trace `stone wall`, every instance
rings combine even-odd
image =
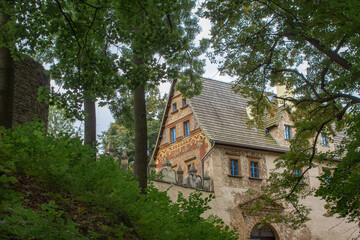
[[[37,62],[30,58],[26,58],[26,59],[15,62],[15,77],[13,115],[13,124],[22,124],[27,121],[32,120],[35,115],[43,122],[47,124],[48,120],[48,106],[45,102],[41,103],[37,101],[38,94],[38,90],[40,86],[46,86],[48,89],[50,85],[50,79],[45,73],[43,66]]]

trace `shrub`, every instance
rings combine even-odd
[[[209,208],[207,203],[214,197],[202,198],[201,192],[195,192],[187,200],[180,194],[177,203],[172,203],[165,192],[160,192],[150,184],[145,195],[140,194],[140,190],[135,178],[128,171],[122,170],[112,158],[104,156],[100,156],[97,161],[92,161],[94,152],[90,147],[82,145],[81,140],[65,134],[55,137],[45,133],[43,124],[34,121],[12,130],[0,128],[0,195],[1,199],[0,212],[0,239],[97,239],[105,238],[124,239],[197,239],[237,239],[235,232],[224,226],[223,222],[214,216],[205,219],[200,216]]]

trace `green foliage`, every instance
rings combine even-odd
[[[140,85],[148,83],[156,86],[164,77],[170,81],[181,78],[181,83],[191,88],[183,89],[187,97],[199,93],[200,76],[203,72],[204,61],[197,59],[204,51],[205,47],[195,47],[193,41],[199,32],[198,20],[191,10],[195,7],[195,2],[187,0],[175,1],[148,0],[136,1],[97,0],[79,1],[75,0],[61,1],[36,0],[23,2],[13,1],[4,1],[0,3],[0,9],[11,17],[10,21],[0,29],[0,45],[10,48],[15,59],[26,56],[30,56],[43,63],[49,64],[49,74],[65,91],[61,93],[53,91],[46,98],[48,102],[66,110],[66,114],[82,119],[84,117],[80,113],[82,104],[85,98],[98,99],[109,102],[117,89],[124,87],[131,90],[135,89]],[[137,64],[133,58],[138,58]]]
[[[218,219],[213,217],[206,219],[200,216],[209,208],[207,204],[213,197],[203,198],[200,193],[194,193],[187,200],[180,195],[177,203],[172,203],[165,192],[160,192],[151,185],[147,190],[147,195],[140,194],[140,189],[137,182],[130,173],[119,168],[112,158],[103,156],[96,161],[92,161],[93,151],[90,147],[82,145],[79,138],[73,138],[66,134],[55,137],[44,132],[43,124],[36,121],[30,122],[13,130],[1,128],[0,133],[0,217],[0,239],[157,239],[178,239],[182,236],[186,239],[237,239],[235,232],[231,231]]]
[[[134,143],[135,139],[134,128],[134,114],[132,110],[134,105],[133,96],[128,91],[124,91],[119,93],[119,96],[114,99],[111,105],[110,109],[115,120],[115,123],[111,124],[108,131],[102,133],[102,145],[104,150],[111,152],[112,156],[122,157],[126,152],[129,162],[134,161],[135,146]],[[154,86],[148,86],[146,93],[147,128],[148,142],[148,161],[150,158],[156,143],[161,122],[167,99],[167,95],[161,96],[158,87]]]
[[[41,204],[41,211],[37,212],[31,209],[24,208],[19,202],[15,203],[10,206],[5,206],[2,210],[6,212],[2,220],[2,224],[0,224],[0,235],[1,239],[85,239],[78,232],[76,228],[77,224],[73,222],[70,217],[64,220],[61,216],[63,215],[63,211],[59,209],[59,208],[53,200],[46,204]]]
[[[64,135],[62,134],[67,134],[71,137],[79,136],[80,138],[82,135],[82,131],[79,126],[77,130],[75,124],[76,120],[74,119],[68,118],[65,113],[65,111],[54,106],[49,106],[49,115],[48,119],[49,119],[47,127],[47,132],[52,135],[57,136]]]
[[[359,113],[360,53],[359,49],[360,38],[358,32],[360,22],[356,12],[360,9],[360,3],[356,1],[331,0],[324,3],[320,1],[288,1],[284,0],[260,1],[243,0],[233,1],[210,0],[205,2],[200,14],[212,22],[210,45],[214,50],[209,55],[211,59],[219,63],[221,72],[236,77],[234,89],[250,99],[256,124],[260,127],[264,126],[263,120],[265,112],[269,113],[272,109],[265,96],[267,88],[276,84],[284,85],[293,96],[277,96],[278,100],[284,100],[291,105],[288,109],[295,124],[296,135],[291,141],[290,151],[277,161],[277,167],[284,168],[283,174],[275,171],[270,176],[270,184],[262,193],[267,200],[263,202],[269,204],[272,198],[294,209],[292,223],[286,215],[282,216],[286,222],[298,227],[306,221],[309,210],[299,200],[314,193],[308,190],[306,173],[312,168],[330,165],[334,168],[333,176],[328,182],[324,176],[319,178],[322,182],[320,189],[315,189],[316,195],[326,200],[329,204],[328,209],[330,213],[348,217],[348,221],[357,221],[360,216],[359,205],[359,188],[358,181],[360,164],[358,146],[360,117]],[[319,151],[321,133],[326,135],[331,143],[345,134],[340,151]],[[293,177],[294,171],[301,169],[303,173],[301,177]],[[339,165],[330,159],[341,159]],[[280,216],[273,218],[278,222]],[[302,179],[303,184],[299,184]]]
[[[203,198],[201,192],[195,192],[189,195],[189,199],[185,199],[180,192],[176,203],[172,204],[170,200],[166,195],[166,192],[160,192],[155,188],[150,185],[146,195],[142,195],[138,202],[135,209],[131,209],[130,216],[135,216],[135,218],[139,220],[133,223],[137,226],[136,231],[146,239],[163,240],[172,239],[215,239],[237,239],[237,235],[235,230],[230,231],[228,226],[224,226],[224,223],[218,218],[214,216],[205,219],[200,216],[211,207],[207,205],[214,196]],[[156,209],[155,213],[152,209]]]
[[[11,20],[1,29],[0,46],[5,46],[11,49],[15,59],[28,55],[43,63],[49,64],[50,68],[49,73],[52,79],[56,81],[65,90],[62,94],[55,92],[47,99],[50,104],[55,104],[60,108],[66,109],[66,113],[81,119],[80,111],[84,98],[99,98],[105,100],[113,95],[115,89],[121,86],[122,82],[117,72],[115,63],[116,55],[107,51],[108,45],[105,38],[109,33],[108,22],[106,19],[110,18],[108,8],[93,9],[90,4],[95,4],[100,1],[89,1],[87,5],[82,1],[47,1],[37,0],[32,2],[4,1],[0,4],[2,11],[11,16]],[[101,1],[105,4],[109,2]]]

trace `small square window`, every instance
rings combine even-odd
[[[238,160],[236,159],[230,159],[230,174],[234,176],[238,176],[239,174],[238,164]]]
[[[250,176],[253,178],[259,178],[259,165],[257,161],[250,161]]]
[[[328,144],[328,140],[326,135],[322,134],[321,135],[321,145],[326,147],[330,146]]]
[[[182,105],[183,107],[187,105],[187,103],[186,98],[183,98],[182,101]]]
[[[176,140],[176,128],[174,127],[170,129],[170,136],[171,142],[175,142]]]
[[[173,111],[176,111],[177,109],[177,104],[175,103],[173,103]]]
[[[285,138],[286,140],[290,140],[291,138],[291,126],[287,125],[285,125]]]
[[[184,137],[191,135],[190,134],[190,128],[189,121],[185,121],[184,124]]]

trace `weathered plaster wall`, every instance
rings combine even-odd
[[[205,160],[205,170],[208,171],[212,179],[212,185],[216,198],[212,203],[215,213],[224,220],[226,224],[239,229],[240,239],[248,239],[252,228],[258,223],[261,216],[249,216],[244,213],[240,206],[248,201],[247,189],[252,188],[258,188],[261,184],[265,184],[266,179],[269,175],[270,170],[275,168],[274,160],[280,155],[276,153],[266,152],[223,146],[214,148]],[[308,197],[303,202],[313,210],[310,215],[311,220],[308,222],[306,227],[295,231],[283,224],[273,224],[269,226],[276,232],[278,240],[296,240],[300,239],[304,240],[317,239],[321,239],[325,240],[332,239],[350,239],[351,234],[355,231],[356,233],[353,237],[359,232],[359,228],[354,224],[345,223],[344,220],[333,217],[329,218],[324,216],[325,212],[324,206],[325,202],[318,198],[312,197]],[[249,179],[248,160],[248,156],[260,158],[261,176],[265,179],[259,180]],[[243,177],[239,178],[229,176],[229,155],[232,157],[238,157],[240,161],[241,166],[239,170]],[[311,169],[306,176],[310,187],[317,187],[319,183],[317,177],[322,173],[320,167]]]
[[[290,143],[289,141],[285,139],[285,125],[293,126],[295,124],[294,123],[291,118],[289,113],[286,111],[284,111],[280,120],[278,126],[270,128],[269,131],[271,135],[279,145],[286,147],[290,147]],[[328,136],[328,146],[322,146],[321,141],[321,136],[320,134],[317,144],[317,150],[321,152],[334,151],[335,149],[333,140],[331,136]],[[291,135],[292,139],[294,137],[296,133],[295,128],[291,128]],[[315,140],[311,139],[310,141],[311,145],[314,141]]]
[[[15,61],[15,84],[13,116],[13,122],[17,124],[22,124],[27,121],[32,120],[35,115],[43,122],[47,124],[48,120],[48,105],[45,103],[41,103],[37,101],[39,87],[42,86],[49,88],[50,82],[50,78],[44,73],[44,69],[41,64],[38,63],[30,58],[25,59],[20,61]]]
[[[204,217],[214,214],[222,218],[224,222],[232,227],[237,227],[241,240],[247,240],[253,227],[260,221],[261,215],[248,215],[240,208],[249,201],[249,197],[246,191],[250,188],[256,188],[265,183],[271,169],[275,167],[274,160],[280,155],[276,153],[259,151],[223,146],[215,146],[204,160],[204,168],[211,177],[211,188],[214,192],[216,198],[209,205],[213,208],[204,214]],[[325,203],[321,199],[313,197],[309,197],[303,202],[313,210],[310,215],[310,220],[304,228],[295,231],[284,224],[269,224],[269,226],[275,234],[277,240],[309,240],[350,239],[358,234],[359,228],[354,224],[350,224],[341,219],[324,217],[325,211],[323,207]],[[259,158],[261,163],[261,176],[265,179],[259,180],[249,179],[248,162],[248,156]],[[229,155],[232,157],[238,157],[241,165],[243,177],[239,178],[229,176]],[[178,192],[182,192],[187,197],[194,189],[173,185],[168,193],[172,200],[176,200]],[[311,187],[318,186],[317,176],[322,173],[319,167],[310,170],[307,176]],[[160,182],[154,182],[155,186],[159,189],[163,191],[167,190],[171,184]],[[208,196],[209,192],[204,192],[204,197]]]
[[[243,214],[238,207],[239,204],[244,201],[247,189],[252,188],[259,189],[261,185],[265,180],[268,175],[269,170],[266,161],[272,162],[276,157],[275,155],[267,155],[259,151],[250,151],[247,149],[243,149],[224,146],[216,146],[206,158],[204,162],[204,168],[209,174],[212,180],[210,188],[214,190],[216,198],[214,201],[214,206],[217,206],[217,215],[223,219],[225,223],[235,227],[243,226],[243,224],[237,224],[233,221]],[[250,173],[249,158],[255,158],[259,160],[260,176],[261,179],[250,179]],[[239,159],[239,176],[230,176],[229,161],[230,157]]]

